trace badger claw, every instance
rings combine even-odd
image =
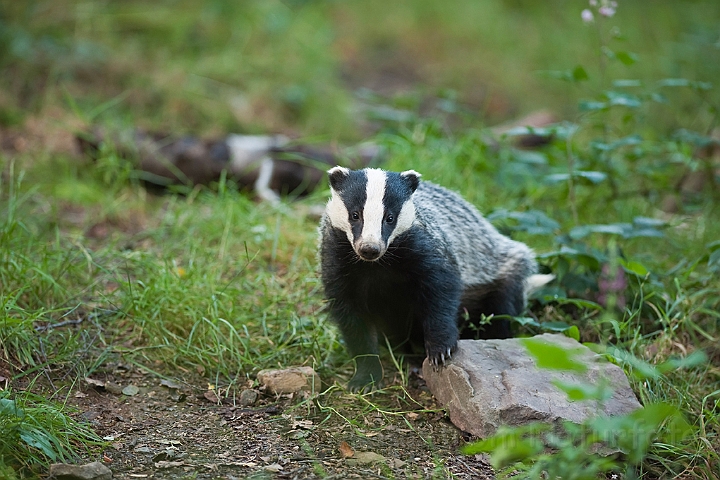
[[[428,359],[433,368],[434,371],[438,371],[442,367],[446,366],[446,365],[452,358],[452,352],[453,348],[449,346],[445,351],[432,355],[428,355]]]

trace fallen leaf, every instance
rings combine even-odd
[[[203,395],[207,400],[213,403],[219,403],[219,400],[216,394],[213,390],[207,390]]]
[[[88,384],[96,387],[103,388],[105,387],[105,381],[93,379],[93,378],[86,377],[85,380]]]
[[[385,462],[386,458],[383,456],[374,452],[355,452],[355,457],[347,459],[347,463],[352,465],[365,464],[371,464]]]
[[[168,380],[165,379],[161,380],[160,385],[164,386],[171,389],[180,389],[181,385],[171,380]]]
[[[407,418],[414,421],[415,420],[419,418],[419,414],[418,414],[414,412],[408,412],[406,415]]]
[[[84,398],[88,396],[88,394],[78,391],[74,394],[75,399],[76,398]]]
[[[354,451],[347,442],[344,441],[340,443],[339,449],[341,454],[343,458],[348,458],[353,456],[355,452]]]
[[[284,469],[283,468],[280,464],[275,463],[264,467],[264,470],[267,471],[271,472],[276,473]]]
[[[181,445],[182,443],[181,441],[175,440],[161,439],[156,441],[159,443],[165,445]]]
[[[185,462],[181,461],[159,461],[154,464],[156,468],[166,469],[167,468],[179,467],[185,465]]]
[[[291,429],[305,429],[309,430],[313,428],[314,425],[312,420],[300,420],[298,421],[293,421],[291,427]]]

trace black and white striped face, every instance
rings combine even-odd
[[[389,172],[378,169],[366,169],[353,171],[343,167],[333,167],[328,173],[332,192],[332,196],[327,206],[326,212],[333,227],[344,231],[359,258],[366,261],[375,261],[381,258],[396,237],[410,228],[415,220],[415,208],[411,198],[419,184],[420,174],[411,170],[400,173]]]

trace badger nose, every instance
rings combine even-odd
[[[362,244],[359,249],[358,253],[363,260],[373,261],[378,259],[381,255],[381,250],[379,246],[375,244]]]

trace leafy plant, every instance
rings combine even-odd
[[[557,478],[579,480],[593,480],[603,473],[622,473],[624,479],[637,478],[637,468],[646,458],[654,442],[677,443],[692,433],[693,429],[687,422],[678,407],[667,403],[651,403],[629,414],[612,417],[599,416],[591,418],[580,424],[565,422],[555,428],[548,424],[536,423],[518,427],[501,427],[497,433],[486,439],[466,445],[462,450],[465,454],[490,453],[493,467],[514,478],[529,478]],[[530,338],[522,342],[540,369],[582,371],[587,368],[584,363],[573,358],[573,352],[556,345]],[[654,367],[617,348],[607,355],[635,365],[634,374],[641,378],[656,378],[664,372],[683,367],[691,368],[705,363],[708,358],[700,351],[684,359],[673,359]],[[569,401],[593,401],[601,404],[612,396],[612,392],[603,381],[595,385],[558,382],[554,385],[567,394]]]
[[[0,458],[9,463],[29,467],[47,462],[66,462],[77,458],[81,451],[87,451],[92,445],[100,445],[102,441],[89,426],[74,420],[63,405],[59,405],[45,398],[29,393],[15,394],[10,390],[0,390]]]

